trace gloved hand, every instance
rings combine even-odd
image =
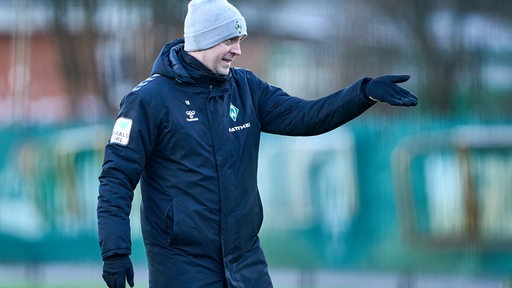
[[[385,75],[377,77],[366,83],[366,85],[363,89],[364,94],[371,99],[377,101],[385,102],[391,105],[396,106],[416,106],[418,102],[418,97],[407,90],[397,85],[397,83],[402,83],[407,81],[410,77],[409,75]]]
[[[125,281],[127,281],[130,287],[134,287],[134,275],[133,266],[131,261],[128,255],[115,255],[104,259],[103,267],[103,272],[102,276],[104,280],[109,288],[126,288]]]

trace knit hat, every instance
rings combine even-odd
[[[188,11],[184,23],[185,51],[196,51],[210,48],[228,39],[238,36],[247,36],[247,29],[245,19],[235,7],[225,0],[191,0],[188,5]]]

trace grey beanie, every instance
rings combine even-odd
[[[238,36],[247,36],[247,29],[245,19],[235,7],[225,0],[191,0],[188,5],[188,12],[185,19],[184,24],[185,51],[196,51],[210,48],[228,39]]]

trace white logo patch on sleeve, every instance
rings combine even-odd
[[[110,143],[117,143],[123,145],[127,145],[129,142],[130,133],[132,125],[132,119],[121,117],[116,120],[113,130],[112,135],[110,139]]]

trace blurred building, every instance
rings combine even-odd
[[[181,35],[181,27],[176,27],[168,38],[155,40],[148,7],[126,5],[121,1],[110,1],[101,3],[94,15],[98,42],[87,41],[87,20],[82,7],[69,4],[64,8],[65,14],[57,16],[66,27],[67,32],[72,34],[74,43],[62,43],[62,36],[55,26],[54,14],[59,12],[44,1],[33,1],[29,0],[9,1],[0,1],[0,52],[1,58],[0,101],[2,109],[0,123],[7,124],[18,123],[31,124],[58,123],[75,119],[94,121],[105,116],[109,107],[115,109],[121,98],[138,82],[147,77],[155,55],[165,42]],[[352,68],[340,69],[341,59],[337,57],[340,47],[338,40],[340,21],[345,13],[354,13],[353,9],[338,9],[342,1],[323,1],[314,2],[308,1],[279,1],[274,4],[269,1],[239,3],[239,7],[247,18],[250,36],[243,42],[243,56],[238,59],[236,65],[249,68],[273,84],[279,85],[292,94],[307,98],[314,98],[324,95],[345,84],[340,80],[344,71],[351,81],[361,77]],[[80,48],[72,47],[81,41],[84,45]]]
[[[424,98],[423,104],[435,98],[462,97],[453,101],[466,107],[473,101],[483,107],[492,103],[491,97],[479,97],[489,86],[501,91],[512,89],[511,42],[511,28],[503,21],[495,21],[474,12],[462,17],[441,6],[430,12],[426,23],[417,23],[431,38],[421,39],[403,18],[387,14],[373,1],[292,0],[266,1],[235,1],[249,23],[249,36],[242,44],[243,54],[235,64],[252,70],[264,79],[283,88],[291,94],[311,99],[327,94],[365,75],[374,76],[384,73],[407,73],[415,75],[408,84],[432,94]],[[0,0],[0,124],[7,125],[13,124],[60,123],[72,120],[95,122],[113,115],[121,98],[135,85],[147,77],[155,56],[165,42],[182,35],[181,25],[186,9],[186,1],[171,1],[161,23],[156,18],[149,2],[113,0],[96,2],[98,7],[84,7],[73,1]],[[422,45],[434,46],[433,56],[425,57]],[[501,92],[494,97],[502,103],[508,103]],[[470,52],[460,59],[453,59],[460,54],[457,49]],[[430,67],[431,62],[440,59],[440,67]],[[445,85],[452,85],[451,90],[441,91]],[[437,93],[453,93],[446,97]],[[400,13],[410,13],[403,7]]]
[[[69,64],[64,61],[83,61],[79,59],[71,59],[63,52],[54,18],[55,10],[43,1],[5,1],[0,1],[0,108],[0,123],[7,125],[14,123],[31,124],[58,123],[76,119],[98,119],[105,115],[105,104],[96,94],[105,93],[111,106],[117,105],[121,97],[148,74],[153,60],[160,47],[143,47],[133,39],[147,37],[147,13],[136,11],[139,7],[130,7],[117,0],[101,4],[94,15],[100,39],[93,48],[95,55],[91,60],[96,63],[88,63],[109,87],[102,91],[94,85],[95,79],[83,77],[87,72],[71,71],[73,63]],[[306,40],[316,41],[329,37],[330,29],[322,10],[314,9],[309,1],[308,5],[292,5],[284,3],[262,18],[260,12],[266,9],[257,3],[240,5],[249,23],[251,36],[243,44],[243,57],[239,58],[238,64],[268,77],[271,82],[280,84],[292,93],[311,94],[315,92],[310,81],[320,81],[325,85],[332,77],[315,62],[320,58],[299,42]],[[72,33],[75,41],[81,41],[87,25],[83,8],[69,4],[62,21]],[[76,73],[74,81],[86,81],[91,83],[78,85],[80,95],[70,95],[70,73]],[[136,48],[150,50],[149,59],[136,59],[139,52]],[[129,70],[146,69],[137,79]],[[181,35],[177,33],[160,40],[161,44]],[[82,52],[78,57],[86,57],[87,50],[84,45]],[[279,44],[270,45],[272,38],[279,39]],[[303,18],[305,11],[316,11]],[[74,67],[84,69],[78,62]],[[72,104],[80,108],[76,110],[71,109]],[[261,31],[270,32],[265,35]],[[276,27],[271,29],[269,24]],[[266,67],[267,62],[271,69]]]
[[[36,121],[51,122],[62,121],[68,118],[64,102],[66,101],[64,83],[61,75],[59,62],[61,61],[52,36],[48,31],[49,26],[48,11],[41,7],[29,6],[28,1],[0,1],[0,20],[0,123],[9,124],[15,122],[23,122],[28,123]]]

